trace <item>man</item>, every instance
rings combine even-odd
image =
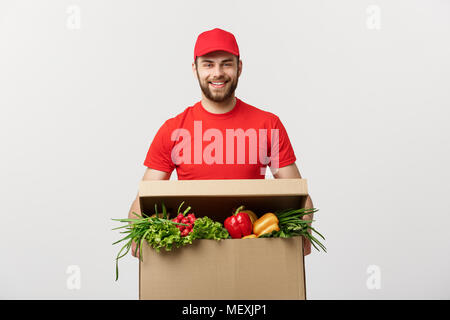
[[[167,120],[159,129],[150,146],[144,164],[147,168],[142,180],[169,180],[173,170],[177,170],[178,180],[215,179],[264,179],[266,167],[269,163],[265,160],[270,159],[270,165],[274,178],[302,178],[295,163],[296,158],[285,129],[279,118],[274,114],[249,105],[235,96],[235,92],[242,69],[238,45],[233,34],[217,28],[198,35],[194,50],[194,60],[192,70],[199,83],[202,93],[202,100],[187,108],[177,116]],[[138,195],[130,208],[129,217],[134,218],[133,212],[140,213]],[[311,242],[305,238],[304,256],[311,252]],[[234,137],[241,137],[241,147],[246,149],[239,153],[239,143],[234,144]],[[306,203],[307,208],[313,208],[312,199],[308,196]],[[137,256],[135,243],[132,244],[132,255]],[[305,221],[313,219],[313,214],[304,216]],[[264,152],[270,149],[271,157],[264,157]],[[259,154],[260,162],[255,161]],[[203,141],[213,141],[208,144]],[[246,136],[249,142],[245,143]]]

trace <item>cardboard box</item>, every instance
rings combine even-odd
[[[139,299],[147,299],[238,300],[263,300],[274,299],[301,300],[306,299],[306,292],[303,247],[303,237],[285,238],[227,239],[219,241],[205,239],[194,240],[192,245],[176,248],[168,252],[163,249],[158,253],[146,244],[143,247],[143,261],[139,263]],[[175,180],[141,181],[139,188],[139,196],[141,212],[153,215],[155,205],[164,202],[174,218],[179,205],[185,200],[182,210],[190,206],[197,217],[207,216],[216,221],[223,223],[226,217],[230,216],[233,208],[244,205],[259,216],[267,212],[289,208],[303,208],[306,202],[307,193],[307,184],[305,179],[263,179],[231,180]]]

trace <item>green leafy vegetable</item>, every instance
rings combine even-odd
[[[143,241],[147,241],[148,245],[158,252],[163,248],[167,251],[189,244],[196,239],[213,239],[218,240],[231,238],[228,232],[222,224],[214,221],[207,217],[197,218],[191,232],[185,236],[182,236],[180,230],[177,225],[187,226],[187,224],[175,222],[166,218],[162,218],[158,217],[157,208],[155,204],[155,216],[149,217],[144,217],[132,212],[138,218],[134,219],[112,219],[112,220],[126,223],[128,224],[112,229],[114,230],[126,228],[121,233],[126,234],[123,238],[113,243],[113,245],[123,241],[128,240],[124,246],[120,250],[116,258],[116,282],[118,279],[118,260],[126,255],[131,248],[133,240],[136,244],[136,251],[139,251],[139,256],[142,262],[143,257],[142,252]],[[163,203],[163,211],[164,217],[167,217],[167,212]],[[189,206],[185,213],[191,208]]]
[[[326,248],[317,238],[312,235],[312,231],[316,233],[324,240],[326,239],[315,229],[308,224],[314,221],[312,220],[303,220],[302,218],[304,215],[311,214],[318,211],[318,209],[314,208],[309,209],[305,208],[299,209],[291,209],[280,210],[275,212],[279,220],[279,224],[280,230],[265,234],[261,235],[260,238],[281,237],[286,238],[296,236],[303,236],[309,239],[311,243],[316,250],[320,251],[317,245],[326,252]]]
[[[124,228],[127,230],[120,232],[126,234],[125,237],[113,243],[113,245],[123,241],[128,240],[126,244],[121,248],[116,258],[116,282],[118,279],[118,260],[126,255],[130,250],[133,240],[136,244],[136,251],[139,251],[139,256],[142,261],[142,246],[145,239],[148,244],[158,252],[164,247],[166,251],[170,251],[175,247],[179,247],[186,244],[191,244],[192,240],[181,236],[180,230],[175,225],[187,225],[166,219],[157,217],[147,217],[145,218],[133,212],[134,215],[138,217],[137,219],[113,219],[111,220],[127,223],[126,225],[112,229],[115,230]],[[122,254],[121,254],[124,250],[126,251]]]
[[[216,240],[227,239],[231,238],[228,232],[220,222],[216,222],[205,216],[206,217],[198,218],[196,219],[192,233],[190,235],[194,239],[212,239]]]

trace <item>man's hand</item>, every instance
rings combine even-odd
[[[304,248],[303,246],[304,252],[304,256],[309,255],[311,252],[311,243],[309,239],[307,237],[303,236],[304,242],[303,240]],[[301,218],[304,220],[312,220],[312,218],[310,215],[306,215]],[[312,233],[310,229],[308,229],[308,233]],[[311,225],[311,223],[308,223],[308,225]]]
[[[166,172],[148,168],[145,173],[142,180],[144,181],[147,180],[168,180],[170,179],[171,173]],[[132,213],[134,212],[140,215],[142,215],[140,208],[139,201],[139,195],[137,195],[136,198],[132,204],[128,216],[130,218],[137,218]],[[139,251],[135,253],[137,245],[134,241],[132,241],[131,252],[132,256],[139,258]]]
[[[311,244],[310,239],[304,236],[304,256],[309,255],[311,252]],[[308,195],[305,206],[306,209],[310,209],[314,208],[312,201],[310,196]],[[304,220],[309,220],[309,221],[313,220],[314,214],[312,213],[310,214],[305,215],[301,218]],[[311,229],[308,229],[308,233],[311,234],[313,234],[312,233]],[[310,227],[312,223],[308,223],[308,224]]]
[[[274,178],[279,179],[302,178],[300,173],[295,163],[281,168],[276,170],[272,171]],[[311,254],[311,243],[308,238],[303,236],[304,250],[304,256]],[[313,208],[313,204],[311,199],[309,195],[308,195],[305,206],[308,210]],[[306,215],[301,218],[304,220],[313,220],[313,214],[310,215]],[[309,228],[307,233],[313,234]],[[307,224],[311,226],[311,222]]]
[[[133,257],[139,258],[139,249],[136,253],[136,248],[137,246],[135,242],[133,240],[132,242],[131,251],[132,251],[131,253]]]

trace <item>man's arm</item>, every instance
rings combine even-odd
[[[142,179],[142,181],[149,180],[169,180],[172,173],[168,173],[163,171],[147,168]],[[140,215],[141,215],[141,212],[139,202],[139,195],[138,193],[135,199],[132,204],[132,205],[128,214],[128,218],[135,218],[137,217],[131,213],[134,212]]]
[[[166,172],[158,170],[147,168],[142,179],[143,181],[146,180],[169,180],[171,175],[171,173]],[[128,214],[128,218],[133,219],[137,218],[136,217],[132,212],[134,212],[140,215],[142,215],[140,208],[139,199],[139,194],[137,194],[136,198],[133,202],[130,209]],[[132,255],[136,257],[138,257],[139,252],[135,253],[136,249],[136,244],[133,240],[132,245]]]
[[[300,173],[295,163],[281,168],[279,168],[272,172],[274,177],[277,179],[283,179],[302,178]],[[310,240],[305,238],[304,249],[304,256],[310,254],[311,250],[311,245]],[[313,203],[309,194],[306,200],[305,208],[309,209],[313,208]],[[314,213],[303,216],[303,220],[313,220]],[[312,232],[308,229],[309,233]],[[311,226],[311,223],[308,224]]]

